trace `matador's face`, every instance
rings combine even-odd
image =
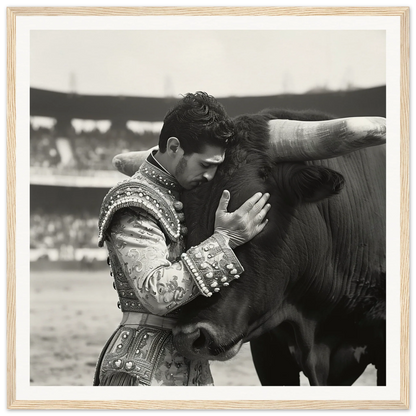
[[[219,165],[224,161],[225,155],[225,149],[221,147],[209,145],[204,146],[203,153],[194,153],[187,155],[182,155],[175,167],[174,174],[175,178],[182,187],[187,190],[193,189],[200,185],[213,179]],[[180,151],[184,152],[181,148]]]

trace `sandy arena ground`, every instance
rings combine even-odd
[[[31,272],[31,370],[31,385],[44,386],[91,386],[96,362],[102,347],[117,326],[122,315],[116,305],[118,300],[108,272],[104,270],[91,272],[65,271]],[[251,358],[249,345],[245,344],[237,356],[228,362],[212,362],[211,367],[216,386],[251,386],[260,385]],[[361,386],[376,386],[376,376],[374,367],[369,367],[355,384]],[[302,385],[308,385],[308,380],[302,376]]]

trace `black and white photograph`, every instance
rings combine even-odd
[[[399,153],[400,138],[390,137],[390,131],[398,131],[399,118],[396,40],[398,31],[388,20],[367,22],[356,18],[307,18],[303,21],[275,17],[138,16],[114,19],[112,26],[97,17],[89,22],[45,19],[44,25],[28,18],[24,40],[27,54],[16,72],[27,70],[25,126],[16,127],[27,138],[26,149],[20,153],[17,140],[17,170],[26,163],[26,176],[17,177],[17,192],[29,192],[25,216],[17,214],[17,239],[28,243],[19,266],[28,276],[17,273],[17,296],[30,305],[20,317],[27,330],[19,332],[25,367],[16,373],[30,399],[36,390],[47,401],[47,387],[62,387],[51,400],[71,400],[85,387],[78,400],[152,399],[158,397],[158,388],[174,386],[181,395],[189,391],[179,387],[200,386],[192,399],[203,400],[204,387],[218,387],[217,399],[243,399],[326,400],[387,400],[395,395],[400,375],[399,286],[388,272],[398,270],[400,253]],[[19,226],[28,226],[29,236],[19,232]],[[169,389],[166,397],[176,398],[175,389]]]
[[[384,334],[385,266],[385,33],[381,31],[260,31],[198,31],[116,31],[32,31],[31,36],[31,138],[31,382],[35,385],[89,385],[100,350],[125,315],[131,324],[122,325],[110,351],[104,355],[110,384],[193,385],[188,375],[194,370],[183,358],[195,354],[201,380],[211,376],[199,360],[210,360],[218,374],[215,385],[256,385],[261,382],[252,365],[249,347],[237,354],[242,341],[255,335],[251,345],[253,358],[266,385],[297,385],[300,371],[315,385],[346,385],[354,383],[369,365],[360,383],[376,386],[376,365],[385,372]],[[271,212],[262,214],[270,220],[258,237],[234,250],[243,257],[244,275],[206,300],[204,295],[187,304],[195,286],[186,263],[173,261],[180,254],[164,226],[152,217],[137,230],[125,226],[153,212],[141,207],[147,197],[133,196],[143,188],[139,178],[115,188],[104,201],[110,208],[100,207],[109,189],[124,179],[111,162],[116,155],[157,147],[166,112],[177,107],[174,121],[184,116],[187,130],[195,111],[195,122],[221,129],[221,123],[237,117],[230,133],[225,126],[224,142],[235,133],[234,158],[214,178],[224,153],[213,149],[205,155],[202,147],[187,155],[181,146],[180,126],[167,130],[165,142],[175,136],[169,170],[155,157],[150,163],[158,174],[157,181],[146,184],[149,189],[159,186],[159,176],[176,183],[161,190],[172,191],[183,181],[190,212],[186,217],[186,204],[171,220],[184,218],[192,245],[202,244],[213,235],[215,215],[223,189],[230,189],[230,211],[234,211],[257,192],[270,193]],[[121,341],[131,327],[131,337],[144,313],[177,320],[176,308],[184,309],[184,335],[176,335],[185,352],[169,351],[170,356],[150,370],[146,365],[146,353],[129,359],[148,332],[136,337],[135,342]],[[125,199],[119,207],[132,213],[116,226],[124,229],[111,249],[115,256],[108,268],[107,249],[98,247],[98,219],[118,209],[109,202],[111,197]],[[309,156],[302,144],[288,144],[297,154],[285,156],[284,133],[288,141],[309,139],[309,125],[324,149],[312,148]],[[282,122],[282,134],[273,123],[276,118],[315,121],[311,123]],[[277,141],[265,149],[268,122]],[[302,351],[317,336],[320,351]],[[279,328],[265,320],[274,309]],[[248,210],[246,227],[253,224],[260,205],[252,217]],[[99,232],[111,234],[111,218]],[[198,130],[188,140],[202,141]],[[146,373],[132,370],[125,366],[141,366]],[[347,155],[332,153],[345,146]],[[303,355],[315,362],[312,366],[303,361]],[[215,270],[204,271],[199,264],[201,277]],[[214,363],[233,358],[228,365]],[[134,160],[132,164],[131,175],[138,169]],[[132,242],[123,235],[135,234]],[[222,276],[228,269],[217,269]],[[335,117],[341,120],[320,122]],[[351,137],[352,145],[343,143]]]

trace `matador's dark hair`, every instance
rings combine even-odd
[[[223,106],[213,97],[204,92],[187,93],[180,102],[166,114],[159,139],[159,150],[163,153],[166,151],[167,141],[170,137],[176,137],[180,142],[181,147],[185,154],[198,153],[202,152],[205,145],[213,145],[225,148],[229,146],[234,135],[234,123],[227,114]]]

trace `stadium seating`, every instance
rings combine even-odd
[[[135,133],[127,129],[119,129],[115,130],[111,129],[104,133],[97,129],[90,131],[73,132],[67,137],[63,137],[59,135],[52,129],[48,129],[40,126],[38,129],[31,128],[30,133],[30,144],[31,166],[36,167],[60,167],[64,174],[67,171],[80,171],[113,170],[114,168],[111,163],[113,156],[119,153],[134,150],[143,150],[151,147],[157,144],[158,135],[153,132],[144,132],[141,134]]]
[[[157,125],[175,101],[169,98],[88,96],[61,93],[31,88],[31,117],[30,138],[31,192],[30,238],[31,261],[42,259],[56,262],[79,263],[91,268],[92,258],[105,265],[106,249],[97,249],[97,219],[99,208],[105,192],[123,176],[114,170],[111,162],[114,155],[127,151],[148,149],[158,143]],[[221,100],[230,116],[255,112],[268,107],[278,107],[296,109],[314,108],[342,117],[365,115],[386,116],[386,87],[382,86],[358,91],[343,91],[315,94],[248,97],[229,97]],[[93,129],[80,127],[92,120],[106,120],[109,128],[100,130],[98,123],[93,124]],[[55,121],[45,125],[34,122],[43,117]],[[141,129],[133,128],[133,123],[140,123]],[[141,121],[136,118],[140,113]]]

